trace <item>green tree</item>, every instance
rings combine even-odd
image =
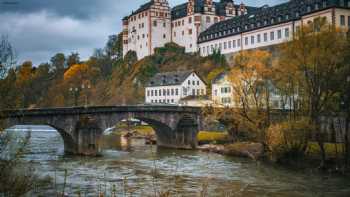
[[[56,79],[62,79],[65,69],[65,63],[66,59],[64,54],[62,53],[58,53],[52,57],[50,61],[51,61],[51,66],[52,64],[53,71],[55,74]]]
[[[122,45],[123,37],[122,39],[123,34],[122,32],[117,35],[112,35],[108,37],[108,40],[105,47],[104,51],[105,51],[108,58],[112,60],[117,60],[122,58],[123,54],[123,43]]]
[[[67,58],[67,64],[68,68],[75,64],[79,64],[80,62],[80,60],[79,53],[76,53],[72,52]]]
[[[2,79],[5,75],[8,70],[16,64],[16,57],[14,49],[9,41],[7,36],[2,35],[0,38],[0,79]]]

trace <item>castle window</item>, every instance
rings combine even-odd
[[[211,22],[210,16],[207,16],[206,18],[206,22],[209,23]]]
[[[267,42],[267,33],[264,33],[264,42]]]
[[[232,15],[233,13],[233,11],[231,10],[229,10],[229,14]]]
[[[232,45],[232,41],[229,41],[228,44],[228,48],[231,48]]]
[[[282,35],[282,31],[280,29],[279,31],[278,29],[277,34],[278,39],[281,39]]]
[[[344,15],[340,15],[340,24],[341,26],[345,26],[345,16]]]
[[[166,38],[166,34],[163,34],[163,39],[165,39]]]
[[[227,49],[227,42],[224,42],[224,49]]]
[[[327,5],[327,2],[325,1],[324,2],[323,0],[322,5],[324,9]]]
[[[257,43],[260,43],[261,41],[261,35],[259,33],[257,36]]]
[[[189,29],[188,31],[189,35],[192,35],[192,29]]]
[[[214,17],[214,23],[217,23],[218,22],[218,18],[216,17]]]
[[[344,5],[344,0],[340,0],[340,6],[344,6],[345,4]]]
[[[285,37],[288,38],[289,36],[289,28],[285,28]]]
[[[164,22],[163,25],[164,29],[166,26],[166,22]]]
[[[237,47],[236,46],[236,40],[233,40],[232,44],[233,42],[233,48]]]
[[[174,32],[174,37],[176,37],[176,32]]]
[[[157,21],[153,21],[153,26],[156,27],[157,25]]]
[[[270,40],[274,40],[274,32],[272,32],[274,31],[270,32]]]
[[[237,47],[240,47],[241,45],[241,39],[238,39],[237,42]]]
[[[192,22],[192,17],[189,17],[188,19],[188,23],[191,24]]]
[[[182,20],[182,26],[184,26],[184,20]]]
[[[255,37],[253,36],[251,36],[251,44],[253,45],[255,41]]]
[[[318,10],[319,8],[319,6],[316,2],[315,6],[315,10]]]
[[[307,12],[311,12],[311,6],[307,6]]]
[[[248,37],[245,37],[245,44],[247,47],[248,43]]]

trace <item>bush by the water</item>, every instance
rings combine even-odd
[[[268,150],[270,154],[270,159],[274,161],[281,162],[292,160],[297,161],[303,157],[306,151],[308,146],[309,138],[310,134],[314,127],[307,118],[303,118],[299,120],[286,121],[281,123],[275,124],[269,127],[266,133],[266,143]]]

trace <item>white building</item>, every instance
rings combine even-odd
[[[220,74],[212,81],[212,96],[213,106],[224,107],[238,107],[238,105],[234,102],[238,99],[237,98],[235,94],[235,90],[233,85],[229,78],[229,74],[225,72]],[[284,98],[279,94],[278,93],[276,88],[271,84],[270,95],[269,102],[270,100],[270,108],[275,109],[291,109],[292,104],[289,102],[289,98]]]
[[[167,0],[153,0],[143,5],[129,16],[123,18],[123,56],[125,56],[128,51],[136,51],[137,55],[139,59],[152,54],[155,48],[164,46],[167,43],[171,41],[171,19],[170,8],[168,4]]]
[[[151,0],[145,4],[128,16],[123,18],[123,55],[132,50],[136,52],[139,59],[154,53],[155,48],[164,46],[167,42],[174,42],[181,46],[185,47],[185,52],[197,52],[198,49],[197,42],[199,34],[207,29],[212,25],[221,21],[248,13],[256,9],[257,8],[245,6],[244,4],[236,5],[234,4],[233,0],[220,0],[218,3],[211,0],[190,0],[171,9],[168,4],[167,0]]]
[[[203,57],[211,54],[216,50],[220,50],[222,54],[228,54],[235,53],[242,50],[273,46],[291,40],[295,34],[303,25],[310,24],[321,18],[325,18],[329,24],[346,29],[350,26],[350,0],[293,0],[271,7],[265,6],[260,8],[249,14],[235,17],[215,24],[210,27],[199,35],[198,42],[198,49]]]
[[[160,103],[161,104],[179,104],[180,99],[190,96],[201,96],[206,95],[206,85],[204,81],[193,71],[179,71],[177,72],[158,73],[154,76],[146,87],[145,90],[145,103],[150,104]]]

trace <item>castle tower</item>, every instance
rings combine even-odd
[[[171,41],[171,19],[170,8],[167,0],[150,0],[149,2],[143,5],[138,9],[128,16],[123,19],[123,55],[127,55],[126,54],[129,50],[136,51],[138,59],[148,56],[153,54],[155,48],[164,46],[167,43]]]

